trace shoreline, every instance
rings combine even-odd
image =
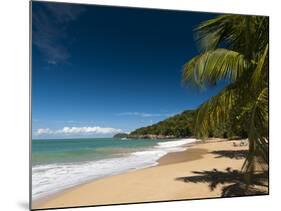
[[[180,147],[184,148],[184,151],[178,151],[172,152],[174,151],[168,152],[157,160],[156,161],[156,165],[146,166],[148,167],[143,167],[135,169],[127,170],[129,171],[114,174],[105,176],[98,178],[83,181],[72,186],[64,188],[55,192],[48,194],[32,201],[33,204],[40,204],[49,200],[50,199],[54,198],[58,195],[63,194],[63,193],[71,190],[80,186],[85,185],[89,183],[103,179],[110,177],[128,173],[131,172],[137,171],[149,168],[152,168],[161,165],[165,165],[172,162],[176,162],[177,160],[172,159],[171,161],[169,158],[167,162],[166,160],[166,156],[171,154],[176,156],[174,157],[177,159],[179,154],[176,153],[180,153],[183,154],[188,148],[194,144],[197,144],[199,140],[194,139],[196,140],[195,141],[191,143],[187,143],[180,146]],[[180,139],[165,139],[167,140],[163,141],[164,143],[168,141],[168,142],[173,141],[185,141],[194,138],[184,138]],[[162,159],[163,157],[164,159],[164,160]],[[184,156],[179,156],[182,157]]]
[[[246,146],[235,148],[231,143],[235,141],[228,141],[220,139],[212,140],[210,139],[205,142],[197,142],[185,145],[187,147],[184,151],[176,152],[171,152],[158,159],[158,165],[106,177],[89,181],[83,184],[80,184],[49,196],[43,199],[38,199],[32,203],[32,208],[36,209],[54,207],[80,206],[97,205],[127,203],[155,201],[161,201],[187,199],[219,197],[223,185],[219,185],[215,190],[211,191],[207,183],[190,183],[180,182],[181,176],[193,176],[195,171],[202,171],[211,170],[215,168],[224,171],[229,167],[232,169],[240,170],[245,158],[236,159],[220,156],[218,156],[219,151],[231,150],[247,150]],[[186,191],[186,189],[192,189],[192,192]]]

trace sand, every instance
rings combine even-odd
[[[192,144],[187,150],[182,152],[170,153],[160,159],[158,166],[148,168],[134,171],[97,180],[71,188],[63,192],[39,201],[33,202],[33,209],[56,207],[68,207],[113,204],[142,202],[159,201],[205,198],[220,197],[223,185],[227,185],[230,183],[218,184],[212,191],[209,185],[209,181],[204,181],[207,177],[199,177],[192,182],[186,182],[184,178],[192,176],[202,176],[199,172],[210,171],[221,171],[226,172],[226,168],[240,170],[245,158],[244,154],[247,152],[247,146],[241,146],[233,147],[233,141],[218,140],[216,139],[202,143]],[[241,141],[235,141],[239,144]]]

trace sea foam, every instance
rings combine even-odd
[[[185,145],[196,141],[196,139],[181,139],[183,140],[166,141],[160,142],[155,146],[141,151],[125,154],[121,157],[100,160],[77,163],[73,163],[40,165],[32,167],[32,198],[37,199],[76,185],[84,183],[91,180],[102,178],[107,176],[119,174],[125,172],[157,165],[157,160],[168,153],[182,151],[186,149]]]

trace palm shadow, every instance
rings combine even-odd
[[[220,150],[216,151],[213,151],[210,153],[218,155],[218,156],[214,158],[220,158],[224,157],[234,159],[242,159],[246,158],[248,154],[248,150]]]
[[[222,188],[221,196],[224,197],[238,196],[255,195],[263,195],[268,193],[267,189],[267,185],[268,175],[265,173],[259,173],[255,174],[251,177],[251,181],[246,182],[245,178],[245,174],[244,174],[237,170],[231,170],[231,168],[227,168],[226,171],[218,171],[216,168],[211,171],[194,171],[193,173],[197,174],[196,176],[180,177],[175,180],[182,181],[188,183],[209,183],[209,187],[212,192],[219,184],[225,185],[223,184],[229,184]]]

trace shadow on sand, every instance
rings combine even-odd
[[[240,172],[241,171],[235,170],[231,170],[231,168],[227,168],[226,171],[218,171],[216,168],[211,171],[194,171],[193,173],[198,175],[194,176],[182,177],[176,178],[176,180],[181,181],[188,183],[209,183],[209,187],[212,192],[219,184],[226,185],[222,188],[222,192],[221,196],[224,197],[238,196],[253,195],[263,195],[268,193],[267,188],[267,173],[259,173],[252,176],[250,184],[245,182],[245,175]]]
[[[248,151],[249,150],[220,150],[216,151],[213,151],[210,153],[218,155],[218,156],[214,158],[220,158],[224,157],[234,159],[243,159],[247,157]]]

